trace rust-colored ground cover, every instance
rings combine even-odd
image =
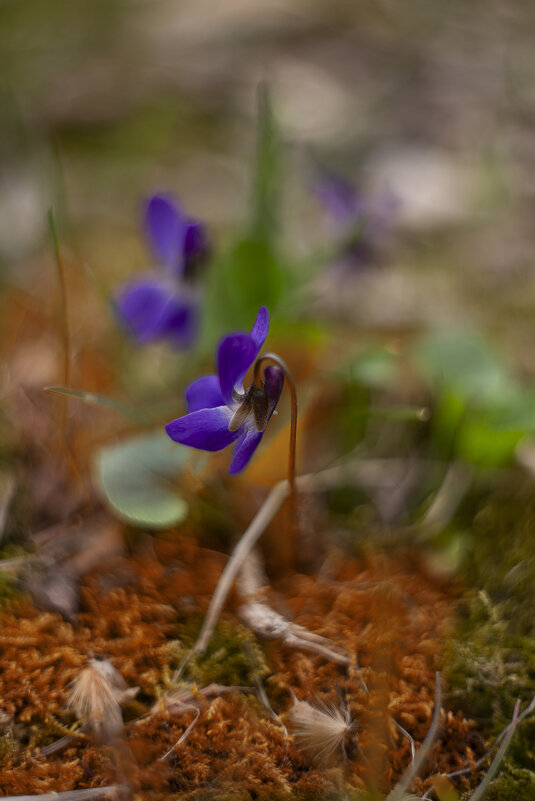
[[[355,668],[350,672],[317,656],[292,651],[274,641],[255,644],[233,616],[236,599],[231,597],[220,631],[242,643],[244,665],[250,656],[252,674],[255,662],[274,710],[283,717],[292,705],[292,691],[300,700],[345,703],[357,724],[359,746],[344,760],[341,750],[324,763],[318,763],[309,752],[298,751],[279,723],[262,708],[255,692],[233,692],[209,699],[199,696],[200,717],[188,738],[163,762],[159,758],[174,745],[194,716],[191,712],[173,716],[161,711],[139,720],[162,695],[185,647],[183,642],[200,623],[226,558],[185,540],[156,542],[154,554],[115,559],[83,580],[81,612],[72,625],[53,613],[39,611],[27,599],[2,616],[0,694],[2,711],[13,718],[11,732],[2,737],[0,785],[4,794],[47,792],[102,785],[116,781],[116,754],[79,736],[61,751],[44,757],[38,749],[62,736],[75,719],[66,706],[71,684],[92,655],[107,656],[129,685],[141,687],[137,698],[125,708],[126,763],[135,798],[199,797],[270,798],[292,792],[301,797],[327,795],[347,785],[387,791],[411,760],[410,741],[394,726],[393,718],[421,743],[432,717],[436,670],[455,599],[451,592],[429,576],[411,555],[369,556],[362,560],[331,559],[327,577],[291,575],[269,592],[269,603],[285,616],[351,650],[356,656]],[[450,771],[471,762],[478,740],[469,722],[448,711],[424,775]],[[212,666],[225,661],[225,649],[209,655]]]

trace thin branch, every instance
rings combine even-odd
[[[217,586],[213,595],[198,638],[190,652],[183,660],[173,675],[173,681],[177,682],[188,664],[195,655],[204,652],[210,640],[221,612],[231,588],[247,556],[278,511],[290,491],[288,480],[282,480],[273,487],[234,549],[221,575]],[[337,485],[341,480],[350,478],[355,469],[363,466],[361,461],[354,460],[335,465],[318,473],[306,474],[296,478],[296,486],[300,492],[312,492],[323,491]]]
[[[258,599],[260,592],[267,582],[267,578],[264,573],[260,557],[257,552],[253,551],[246,558],[240,572],[239,583],[239,593],[245,597],[245,602],[238,611],[238,615],[247,626],[260,636],[272,639],[280,639],[286,646],[313,653],[348,668],[351,662],[349,653],[325,637],[310,631],[302,626],[291,622],[274,610],[266,603]]]
[[[392,717],[390,719],[399,732],[409,740],[411,752],[411,759],[414,763],[416,752],[415,747],[415,743],[414,739],[410,733],[403,727]]]
[[[272,719],[274,719],[283,730],[287,738],[289,736],[288,731],[281,719],[273,709],[261,680],[257,674],[254,679],[257,690],[257,694],[260,702],[264,707]]]
[[[445,778],[449,779],[468,774],[473,773],[474,769],[477,769],[489,759],[492,753],[499,745],[508,734],[512,725],[510,722],[500,733],[495,739],[491,746],[486,753],[472,764],[468,765],[463,768],[455,770],[445,774]],[[524,711],[517,717],[516,726],[529,715],[535,708],[535,696]],[[434,792],[434,788],[430,788],[421,798],[426,799],[430,798],[430,794]]]
[[[501,745],[496,754],[493,761],[483,779],[468,801],[480,801],[486,793],[491,782],[498,770],[512,738],[514,734],[519,721],[519,715],[520,699],[518,699],[515,706],[512,720],[507,729]]]
[[[197,722],[201,712],[202,711],[198,708],[193,707],[196,713],[193,719],[187,727],[179,739],[165,754],[160,757],[158,761],[164,761],[170,754],[174,752],[177,747],[186,740],[190,733],[193,728]]]
[[[345,667],[350,665],[350,656],[341,650],[336,650],[337,646],[328,639],[309,631],[303,627],[292,623],[273,610],[267,604],[255,602],[245,605],[239,609],[239,617],[252,631],[261,636],[271,639],[280,639],[286,646],[318,655]]]
[[[213,596],[197,641],[188,655],[175,672],[173,680],[177,682],[184,669],[194,655],[203,652],[207,646],[229,592],[245,558],[275,515],[289,492],[289,486],[287,481],[282,481],[274,486],[253,520],[237,544],[221,576]]]
[[[117,792],[121,790],[120,785],[111,785],[97,788],[92,788],[55,793],[24,795],[2,797],[2,801],[89,801],[89,799],[94,799],[101,798],[107,795],[111,797],[116,797]]]
[[[85,732],[84,734],[85,727],[81,727],[78,730],[64,736],[41,748],[40,751],[41,755],[48,757],[63,750],[72,744],[73,740],[78,739],[82,741],[87,739]]]
[[[444,528],[451,520],[468,491],[472,482],[474,471],[467,465],[457,462],[452,462],[448,468],[443,480],[435,495],[431,504],[419,525],[422,531],[434,530]]]
[[[422,768],[437,735],[439,729],[441,713],[441,704],[442,696],[440,682],[440,676],[438,671],[436,675],[435,698],[435,703],[433,717],[427,734],[423,742],[414,759],[404,773],[399,781],[387,797],[385,801],[402,801],[407,790]]]

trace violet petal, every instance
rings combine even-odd
[[[233,390],[236,385],[241,391],[240,383],[257,355],[258,349],[255,342],[249,334],[235,334],[226,337],[221,341],[218,351],[217,363],[221,391],[226,404],[230,407],[233,397]]]
[[[278,366],[270,365],[265,369],[264,376],[264,385],[269,404],[269,417],[271,416],[278,402],[283,388],[284,380],[284,373]]]
[[[257,317],[251,331],[251,337],[255,343],[256,349],[255,358],[260,350],[267,336],[269,328],[269,312],[265,306],[261,306],[257,315]]]
[[[234,453],[233,459],[229,469],[229,473],[234,474],[241,472],[246,467],[263,436],[263,432],[259,432],[255,429],[249,429],[241,438],[237,444]]]
[[[120,315],[135,338],[141,343],[152,342],[160,336],[160,325],[169,302],[169,292],[164,285],[154,279],[146,278],[127,284],[118,294],[116,298],[116,306]]]
[[[169,296],[167,305],[160,321],[158,338],[168,340],[169,343],[177,347],[184,348],[191,346],[196,338],[198,326],[198,317],[196,305],[188,298],[181,297],[180,295]]]
[[[184,265],[184,244],[187,224],[177,205],[171,198],[164,195],[154,195],[147,203],[145,214],[145,223],[148,237],[151,245],[159,261],[170,270],[181,272]]]
[[[166,433],[175,441],[199,449],[210,451],[218,451],[228,446],[242,435],[242,429],[230,432],[228,426],[232,413],[227,406],[220,406],[215,408],[202,409],[183,416],[166,425]]]
[[[206,247],[206,232],[204,224],[199,221],[189,221],[185,230],[184,243],[184,252],[186,260],[196,259],[198,257],[203,253]]]
[[[351,224],[359,217],[361,209],[361,199],[353,185],[336,173],[326,172],[316,186],[316,192],[323,204],[326,211],[335,222],[343,226]]]
[[[189,413],[208,408],[213,408],[224,405],[224,400],[221,393],[219,378],[215,375],[209,375],[201,377],[192,383],[186,390],[186,399]]]

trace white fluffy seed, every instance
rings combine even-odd
[[[121,733],[123,725],[120,702],[134,696],[138,688],[128,688],[124,680],[111,664],[104,660],[89,659],[87,666],[80,674],[74,683],[68,701],[68,706],[74,710],[79,718],[83,720],[89,727],[95,739],[101,742],[110,742],[116,739]]]
[[[313,705],[305,701],[299,701],[294,696],[294,704],[287,716],[293,730],[292,735],[298,748],[312,752],[318,759],[327,759],[338,747],[342,746],[345,737],[353,723],[347,709],[343,709],[320,702]]]

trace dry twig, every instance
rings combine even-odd
[[[436,677],[435,701],[433,717],[427,734],[422,744],[415,757],[396,785],[386,798],[386,801],[401,801],[410,785],[417,776],[429,754],[429,753],[439,729],[441,714],[441,702],[442,696],[440,682],[440,676],[437,672]]]
[[[97,788],[92,788],[55,793],[38,794],[3,797],[3,801],[87,801],[108,796],[111,798],[115,798],[122,788],[118,785],[111,785]]]
[[[241,594],[249,598],[239,609],[238,614],[242,621],[258,635],[272,639],[281,639],[283,643],[289,647],[316,654],[345,667],[350,666],[350,657],[348,653],[327,638],[314,633],[299,625],[289,621],[265,603],[254,599],[266,583],[258,556],[253,552],[247,556],[241,568],[239,581]]]
[[[494,777],[498,769],[507,749],[518,724],[534,711],[535,707],[535,696],[530,703],[522,713],[518,715],[519,707],[519,700],[516,702],[512,720],[502,731],[496,738],[491,747],[486,753],[473,764],[461,769],[447,773],[445,776],[448,779],[471,773],[482,765],[490,756],[494,749],[500,746],[484,778],[468,801],[478,801],[483,798],[490,782]],[[434,792],[434,788],[430,788],[421,798],[426,799],[430,798],[430,794]]]
[[[234,549],[224,569],[212,598],[198,638],[193,647],[174,673],[173,680],[178,681],[187,665],[195,655],[203,652],[208,645],[229,592],[246,558],[289,494],[289,485],[287,480],[282,480],[274,486]],[[299,476],[296,480],[296,485],[299,492],[314,492],[324,490],[338,483],[342,478],[350,476],[358,466],[362,467],[362,462],[346,462],[318,473]]]

